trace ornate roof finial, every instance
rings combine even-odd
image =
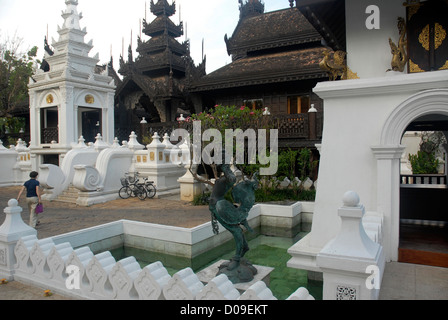
[[[240,5],[240,19],[261,14],[263,14],[265,9],[265,7],[264,3],[260,0],[247,0],[245,4],[242,0],[239,0]]]
[[[175,14],[176,12],[176,6],[175,1],[170,5],[167,0],[160,0],[156,3],[155,4],[153,0],[151,0],[150,9],[153,14],[157,16],[165,15],[169,17]]]
[[[80,30],[80,20],[83,18],[82,13],[78,13],[77,10],[78,0],[66,0],[65,3],[67,7],[66,7],[65,11],[62,12],[62,16],[64,19],[64,23],[63,28],[66,29],[76,29]]]

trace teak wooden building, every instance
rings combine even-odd
[[[328,80],[328,76],[319,66],[324,51],[331,45],[335,50],[344,49],[344,42],[333,34],[323,33],[316,26],[321,28],[323,21],[318,21],[310,7],[300,9],[293,7],[271,12],[265,12],[264,3],[259,0],[251,0],[244,2],[240,0],[240,16],[239,21],[232,35],[224,37],[228,53],[233,58],[231,63],[193,82],[188,91],[195,97],[196,109],[200,106],[205,110],[217,104],[240,106],[244,105],[256,108],[268,108],[274,121],[278,122],[280,147],[300,148],[305,147],[314,148],[321,138],[322,128],[323,106],[321,100],[311,92],[317,82]],[[312,104],[317,110],[316,121],[311,124],[308,113]],[[329,4],[332,10],[343,10],[343,2]]]

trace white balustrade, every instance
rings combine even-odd
[[[82,247],[71,252],[65,264],[66,270],[71,266],[77,267],[79,274],[79,289],[82,293],[87,292],[90,287],[90,282],[86,274],[86,269],[91,260],[95,256],[92,252],[89,247]]]
[[[47,258],[51,250],[55,245],[52,238],[45,239],[39,240],[35,242],[30,252],[30,259],[35,267],[35,278],[48,279],[50,271],[47,262]]]
[[[7,221],[12,219],[8,217],[0,229],[6,234],[0,237],[0,250],[9,238],[14,240],[14,251],[15,262],[12,272],[13,280],[48,289],[61,294],[81,299],[114,300],[195,300],[277,300],[270,290],[263,281],[257,282],[241,294],[224,274],[218,276],[212,279],[206,284],[202,283],[190,267],[177,272],[171,277],[161,262],[152,263],[142,269],[134,257],[125,258],[117,262],[109,251],[104,252],[94,255],[89,247],[73,248],[69,242],[55,243],[52,238],[38,240],[35,234],[27,235],[28,230],[22,228],[21,224],[12,224]],[[289,299],[302,300],[308,300],[313,298],[303,293],[306,289],[295,292]],[[11,200],[9,209],[4,211],[10,215],[10,211],[19,212],[17,202]],[[24,235],[19,238],[12,239],[20,230]]]
[[[225,274],[221,274],[210,281],[199,293],[196,298],[198,300],[236,300],[240,298],[240,294],[233,284],[228,278]]]
[[[286,299],[288,300],[315,300],[313,296],[310,295],[309,291],[305,288],[302,287],[298,289],[292,294]]]
[[[65,283],[65,279],[67,278],[65,265],[70,255],[74,251],[70,243],[61,243],[63,244],[56,245],[51,248],[47,258],[47,264],[49,268],[49,273],[48,278],[59,283]]]
[[[30,274],[34,273],[35,269],[35,265],[31,262],[30,257],[30,252],[34,245],[38,240],[36,235],[30,235],[24,237],[19,240],[14,249],[14,251],[17,263],[16,266],[16,273],[21,272],[26,274]]]
[[[174,274],[172,278],[168,283],[163,289],[164,296],[168,300],[194,300],[199,292],[203,289],[204,285],[193,271],[191,268],[186,268]]]
[[[163,292],[163,287],[165,287],[171,279],[171,277],[162,263],[159,261],[146,266],[140,273],[134,281],[135,290],[136,289],[141,300],[160,300],[164,299]]]
[[[89,297],[96,299],[111,299],[113,295],[113,289],[111,284],[109,280],[109,274],[112,269],[115,265],[116,261],[109,251],[108,251],[95,255],[90,261],[86,268],[86,274],[89,279],[89,286],[88,293]]]
[[[119,261],[115,264],[111,271],[109,275],[109,279],[113,289],[113,298],[119,300],[123,300],[138,299],[138,294],[134,287],[134,281],[138,276],[141,272],[141,267],[133,256],[132,256]]]
[[[240,300],[277,300],[273,295],[271,290],[267,287],[266,283],[262,281],[257,282],[251,286],[241,295]]]
[[[158,261],[147,266],[142,269],[134,257],[128,257],[117,262],[109,251],[94,255],[88,247],[73,249],[69,243],[54,244],[52,239],[38,240],[34,235],[24,237],[19,240],[15,248],[16,264],[16,280],[27,282],[71,296],[83,299],[113,300],[195,300],[278,300],[263,281],[258,281],[241,294],[229,280],[226,275],[222,274],[214,278],[205,285],[200,280],[191,268],[186,268],[178,272],[171,277],[162,263]],[[310,300],[314,299],[305,288],[300,288],[287,299],[290,300]],[[72,278],[78,282],[79,288],[68,288],[66,283],[70,274],[66,272],[70,266],[77,271],[77,277]]]

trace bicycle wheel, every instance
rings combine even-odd
[[[144,200],[147,198],[147,194],[146,189],[142,186],[136,186],[136,189],[135,187],[134,192],[139,199],[143,201]]]
[[[149,184],[145,185],[145,186],[148,198],[150,198],[150,199],[155,197],[156,193],[156,189],[154,185],[152,184]]]
[[[131,195],[132,191],[131,190],[128,186],[124,186],[126,187],[122,187],[119,191],[119,194],[120,198],[124,199],[128,199]]]
[[[131,184],[128,186],[130,191],[130,196],[132,197],[136,197],[137,195],[137,186],[135,184]]]

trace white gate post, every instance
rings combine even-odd
[[[22,208],[18,206],[18,202],[15,198],[8,201],[8,207],[3,210],[6,215],[5,221],[0,228],[0,278],[10,281],[14,280],[14,267],[16,263],[16,259],[14,253],[14,249],[17,243],[22,237],[32,235],[37,236],[37,231],[24,223],[21,216]]]
[[[324,285],[323,290],[323,300],[374,300],[378,299],[380,285],[385,264],[384,252],[382,246],[370,239],[366,233],[363,226],[362,221],[365,211],[364,206],[359,204],[359,196],[354,192],[347,192],[343,197],[344,206],[339,209],[338,213],[341,218],[341,226],[339,234],[324,247],[319,253],[317,257],[317,264],[323,272]]]

